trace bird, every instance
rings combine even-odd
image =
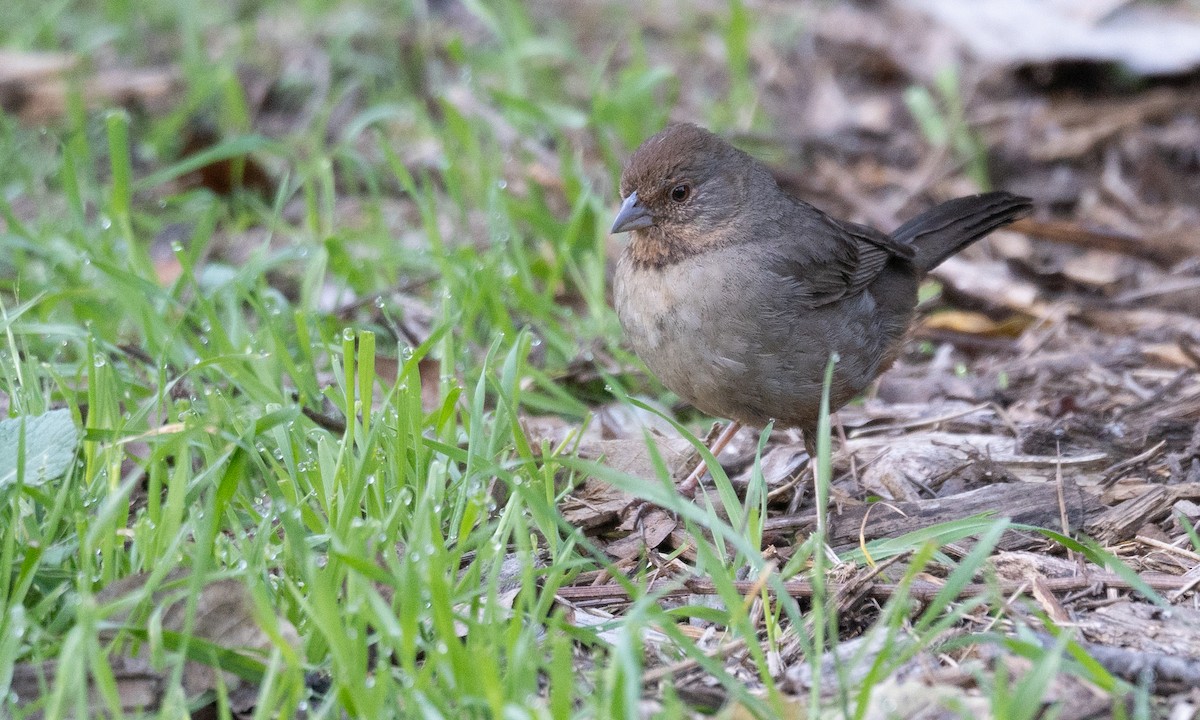
[[[894,362],[913,318],[921,279],[943,260],[991,232],[1031,212],[1031,199],[1005,192],[990,192],[949,200],[920,213],[889,234],[864,225],[837,219],[782,190],[766,165],[699,125],[677,122],[645,140],[631,155],[620,177],[621,203],[610,232],[630,234],[614,273],[612,300],[628,345],[665,387],[705,414],[732,421],[711,448],[715,456],[741,426],[799,427],[809,453],[813,457],[826,365],[836,355],[829,400],[831,414],[857,396]],[[703,471],[702,465],[679,487],[692,493]]]

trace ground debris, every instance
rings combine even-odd
[[[1038,212],[946,262],[933,274],[909,345],[861,404],[844,408],[835,419],[832,495],[827,527],[829,552],[843,557],[949,524],[1004,517],[1014,522],[965,593],[998,593],[1006,599],[998,614],[959,624],[1023,643],[1049,628],[1069,634],[1110,672],[1134,684],[1152,676],[1151,692],[1163,696],[1189,688],[1199,655],[1188,623],[1200,584],[1200,555],[1191,535],[1200,513],[1200,312],[1200,132],[1195,49],[1162,40],[1182,28],[1193,36],[1197,15],[1183,3],[953,3],[936,0],[896,0],[888,3],[762,4],[764,18],[804,13],[812,43],[762,43],[753,56],[765,77],[757,99],[772,128],[730,134],[744,148],[771,159],[781,186],[834,214],[887,229],[938,200],[991,188],[1033,195]],[[619,560],[616,567],[651,572],[650,588],[665,605],[717,603],[713,583],[689,573],[696,559],[686,525],[649,513],[630,497],[604,501],[586,484],[567,499],[574,523]],[[1001,676],[1011,684],[1037,668],[998,645],[965,643],[952,653],[923,649],[876,687],[868,718],[903,707],[905,717],[987,716],[978,701]],[[758,433],[744,430],[719,457],[739,499],[765,497],[764,554],[786,564],[817,525],[807,454],[795,431],[774,430],[760,449]],[[830,575],[841,618],[839,646],[823,658],[851,674],[875,658],[872,636],[860,635],[896,590],[895,566],[872,573],[870,561],[847,576]],[[1060,673],[1046,688],[1043,707],[1064,717],[1101,717],[1115,712],[1109,695],[1075,676]],[[629,601],[626,589],[601,573],[560,589],[559,602],[620,612]],[[947,134],[974,134],[984,157],[968,157],[924,134],[910,102],[915,87],[933,97]],[[670,687],[697,708],[738,707],[712,677],[692,667]],[[785,642],[770,666],[793,699],[807,696],[811,662]],[[662,481],[633,443],[586,454]],[[910,589],[918,613],[946,579],[932,566]],[[713,641],[730,673],[757,688],[742,651]],[[791,579],[784,589],[805,603],[814,592],[807,580]],[[958,559],[973,548],[971,538],[944,543],[942,551]],[[1134,634],[1167,635],[1178,626],[1179,642],[1169,648]],[[749,603],[764,583],[743,575],[738,587]],[[705,117],[686,96],[676,113],[680,120]],[[963,169],[982,162],[992,187],[982,186]],[[1097,551],[1127,564],[1128,574],[1097,563]],[[1114,63],[1143,76],[1136,88],[1123,83]],[[696,461],[683,452],[668,468],[684,475]],[[1040,32],[1069,33],[1070,43],[1030,40]],[[702,58],[680,74],[685,83],[705,73]],[[1087,544],[1089,554],[1055,541],[1055,532]],[[779,712],[805,718],[805,703],[798,699]],[[688,630],[717,633],[713,626],[694,619]],[[1013,43],[997,27],[1020,27]],[[952,116],[956,102],[962,104],[962,126]],[[601,510],[589,519],[584,500]]]

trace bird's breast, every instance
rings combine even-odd
[[[655,351],[673,338],[681,325],[693,325],[698,320],[686,297],[686,290],[675,281],[668,269],[640,265],[625,254],[619,263],[614,281],[614,302],[622,328],[635,352],[644,359],[646,353]]]
[[[614,282],[614,303],[629,345],[659,380],[683,399],[714,415],[733,416],[724,410],[723,398],[745,386],[746,360],[749,349],[743,319],[747,289],[740,273],[722,262],[688,260],[660,268],[641,266],[626,256],[619,262]]]

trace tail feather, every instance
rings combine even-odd
[[[1032,207],[1031,199],[1004,192],[992,192],[956,199],[940,204],[909,220],[892,233],[893,239],[913,246],[915,250],[914,264],[925,272],[934,268],[951,255],[994,230],[1027,215]]]

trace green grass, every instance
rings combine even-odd
[[[518,421],[527,413],[554,413],[582,425],[598,394],[563,381],[572,360],[592,354],[616,357],[617,367],[602,367],[606,398],[665,394],[625,350],[606,296],[607,229],[622,157],[665,122],[682,89],[668,66],[652,60],[632,16],[615,8],[602,16],[621,31],[600,60],[584,55],[564,22],[541,23],[521,2],[468,2],[471,30],[450,30],[426,2],[200,4],[173,0],[144,5],[121,0],[15,1],[0,12],[0,47],[116,54],[128,65],[171,64],[180,70],[182,91],[174,109],[159,115],[86,107],[76,84],[63,119],[43,129],[0,117],[0,385],[9,418],[32,418],[66,407],[82,435],[75,464],[45,483],[23,461],[34,438],[21,433],[16,479],[0,488],[0,716],[88,714],[87,675],[98,689],[94,703],[119,716],[120,687],[108,667],[130,642],[141,647],[168,679],[165,716],[216,698],[227,714],[230,688],[221,683],[197,700],[183,690],[184,657],[215,665],[260,684],[255,717],[495,717],[637,717],[643,696],[661,696],[664,717],[690,712],[668,683],[643,686],[647,663],[691,658],[738,703],[762,718],[790,712],[768,656],[797,640],[818,675],[820,653],[838,645],[837,605],[823,585],[828,561],[819,532],[776,569],[760,553],[766,500],[760,489],[742,502],[716,467],[721,509],[686,502],[670,486],[660,457],[658,485],[573,457],[570,448],[532,442]],[[695,573],[716,583],[721,604],[670,606],[645,588],[654,568],[644,561],[626,582],[633,599],[625,611],[599,627],[576,624],[553,593],[583,571],[611,568],[607,557],[556,511],[563,493],[590,474],[676,512],[696,543]],[[887,644],[864,681],[843,678],[837,702],[813,693],[809,707],[864,717],[874,687],[904,661],[935,646],[967,613],[998,613],[1003,597],[956,602],[951,591],[977,577],[1004,524],[990,521],[869,546],[874,559],[910,552],[901,587],[936,560],[948,565],[947,590],[918,613],[904,591],[884,604],[872,628]],[[256,132],[238,69],[277,60],[255,36],[275,24],[331,78],[325,96],[302,70],[281,77],[279,91],[304,121],[270,140]],[[206,585],[216,579],[236,579],[270,649],[261,657],[235,653],[195,632]],[[753,12],[733,1],[726,12],[687,20],[727,46],[729,92],[743,112],[709,118],[725,126],[758,122],[748,47],[754,41]],[[173,183],[204,161],[250,153],[282,172],[275,195],[221,197]],[[745,666],[764,689],[753,691],[679,627],[694,617],[747,642]],[[35,708],[19,708],[6,691],[16,668],[45,661],[60,663]],[[226,139],[195,160],[179,159],[180,136],[197,116],[219,127]],[[1036,678],[1012,689],[998,679],[992,704],[1029,718]],[[805,606],[772,592],[783,580],[811,574],[822,592]],[[1041,656],[1039,669],[1097,674],[1058,645]],[[973,552],[955,564],[937,552],[940,545],[967,534],[980,536]],[[183,625],[164,627],[161,589],[184,603]],[[114,581],[141,573],[140,590],[122,600],[101,594]],[[154,243],[167,248],[183,272],[162,282]],[[742,598],[734,580],[769,576],[758,597]],[[529,164],[546,162],[557,183],[539,183]],[[818,491],[828,497],[827,436]],[[667,636],[650,648],[648,630]],[[1109,678],[1115,698],[1129,691]]]
[[[905,91],[904,100],[925,139],[939,152],[950,155],[966,175],[982,190],[990,190],[992,186],[989,175],[986,150],[977,133],[967,122],[961,85],[957,68],[951,66],[942,70],[936,77],[933,90],[922,86],[912,86]]]

